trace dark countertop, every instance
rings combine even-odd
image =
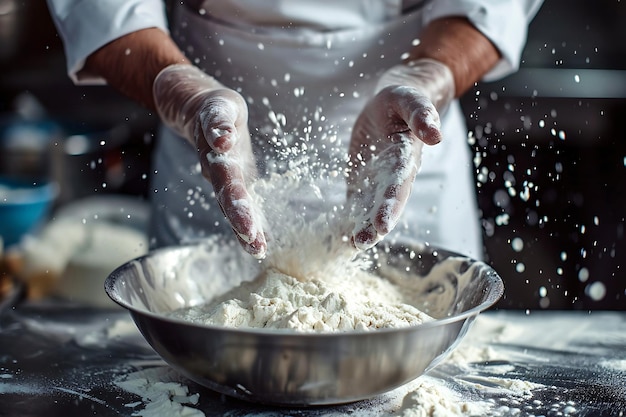
[[[67,416],[196,415],[177,414],[175,407],[152,412],[151,406],[164,399],[153,393],[167,385],[152,385],[152,394],[133,394],[127,385],[122,389],[115,381],[152,378],[171,385],[164,403],[191,412],[198,408],[207,415],[250,416],[365,416],[396,415],[405,394],[418,393],[406,415],[432,415],[437,408],[447,412],[446,416],[473,414],[499,416],[626,416],[626,312],[576,312],[547,311],[526,313],[522,311],[491,311],[481,315],[464,340],[446,361],[415,381],[377,398],[347,405],[302,409],[287,409],[263,407],[224,397],[179,376],[165,365],[144,341],[126,311],[87,308],[55,302],[42,304],[24,304],[0,314],[0,416]],[[197,404],[183,409],[180,403],[194,402],[175,389],[187,386],[190,395],[198,394]],[[436,398],[440,405],[428,405]]]

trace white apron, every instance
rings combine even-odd
[[[326,0],[278,0],[261,2],[253,0],[186,0],[182,6],[177,2],[170,24],[173,38],[192,61],[225,85],[240,92],[249,101],[250,127],[260,172],[264,172],[264,162],[276,147],[266,139],[268,126],[310,137],[310,142],[315,144],[314,161],[331,161],[332,152],[346,152],[352,126],[381,73],[399,62],[418,37],[423,22],[418,0],[410,4],[397,0],[345,0],[341,2]],[[478,258],[483,255],[470,153],[465,125],[458,102],[454,102],[442,116],[444,141],[438,145],[424,148],[422,164],[405,212],[394,233]],[[215,233],[233,235],[213,195],[211,187],[201,175],[197,154],[187,142],[163,127],[157,142],[153,178],[153,246],[171,245],[197,240]],[[344,198],[342,189],[332,194]]]

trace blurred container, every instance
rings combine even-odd
[[[52,120],[30,120],[12,115],[1,118],[0,125],[0,175],[31,180],[50,179],[52,166],[51,153],[52,146],[62,138],[62,128]]]
[[[26,28],[24,24],[25,16],[23,12],[24,6],[20,4],[17,0],[0,0],[0,61],[4,61],[14,57],[18,52],[23,43],[24,37],[24,32],[26,32]]]
[[[0,175],[35,181],[49,180],[57,183],[59,187],[58,204],[63,204],[99,193],[116,194],[125,184],[128,179],[127,171],[130,162],[124,152],[131,139],[130,129],[125,125],[110,127],[103,127],[51,120],[44,117],[30,118],[12,114],[0,118]]]
[[[33,231],[45,221],[48,214],[58,193],[58,188],[55,183],[46,181],[38,182],[6,177],[0,177],[0,235],[7,247],[18,243],[23,236]]]
[[[129,128],[123,124],[112,128],[100,129],[93,126],[79,127],[64,126],[64,137],[52,148],[51,163],[51,174],[60,186],[59,204],[73,201],[99,193],[113,194],[119,191],[127,180],[124,150],[131,137]]]

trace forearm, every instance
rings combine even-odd
[[[486,37],[466,19],[461,17],[452,17],[434,20],[425,28],[420,37],[420,43],[412,50],[408,61],[424,58],[430,58],[445,64],[452,72],[455,84],[455,97],[461,96],[486,74],[500,59],[500,53],[490,40]]]
[[[101,76],[112,87],[150,109],[155,109],[152,91],[154,79],[163,68],[172,64],[190,64],[168,34],[157,28],[151,28],[137,31],[121,37],[109,43],[96,51],[88,57],[85,64],[84,71]]]

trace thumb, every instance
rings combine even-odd
[[[398,98],[391,101],[393,109],[406,124],[413,134],[423,142],[429,145],[434,145],[442,141],[440,116],[431,100],[415,88],[403,86],[396,86],[392,88],[392,94]]]
[[[210,147],[217,153],[225,153],[229,151],[234,147],[243,131],[247,131],[247,121],[248,115],[247,106],[243,98],[239,94],[232,90],[226,89],[221,89],[208,93],[199,111],[200,124],[204,138]]]

